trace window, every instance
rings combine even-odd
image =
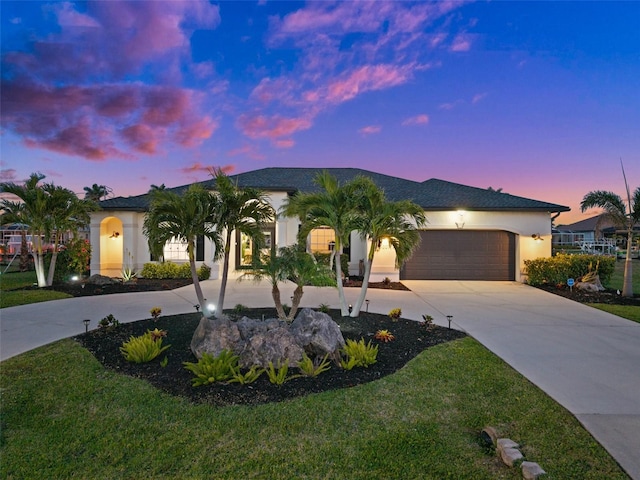
[[[182,242],[175,238],[173,238],[163,246],[163,257],[164,261],[174,261],[178,262],[189,261],[186,242]],[[195,250],[195,261],[204,261],[204,235],[200,235],[196,237]],[[152,257],[152,260],[157,260]]]
[[[251,266],[254,256],[257,253],[255,243],[252,238],[243,233],[236,231],[236,262],[237,268],[247,268]],[[275,249],[275,225],[263,228],[264,245],[260,253],[272,253]]]
[[[333,229],[326,227],[320,227],[322,228],[317,228],[311,231],[309,235],[309,248],[312,253],[331,253],[335,248],[335,234]]]

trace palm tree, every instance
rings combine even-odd
[[[99,185],[95,183],[90,187],[84,187],[85,192],[84,199],[93,201],[97,203],[104,197],[106,199],[113,191],[111,188],[105,185]]]
[[[219,207],[216,212],[214,223],[219,232],[224,232],[223,249],[216,248],[215,260],[223,258],[223,264],[220,291],[216,309],[222,314],[227,283],[233,231],[241,232],[253,239],[255,245],[260,246],[264,241],[263,229],[265,224],[274,220],[274,212],[263,192],[254,188],[239,188],[220,168],[212,172],[216,185]]]
[[[633,244],[633,229],[636,224],[640,222],[640,187],[636,188],[632,196],[630,192],[623,167],[623,173],[629,210],[620,196],[612,192],[599,190],[590,192],[585,195],[581,203],[581,211],[583,212],[592,207],[598,207],[604,209],[604,214],[601,218],[609,219],[614,225],[627,231],[627,249],[625,263],[622,295],[626,297],[633,297],[632,271],[631,248]]]
[[[290,322],[294,319],[304,293],[303,289],[304,285],[321,286],[335,286],[335,279],[330,268],[325,265],[317,263],[313,256],[297,245],[280,248],[277,255],[266,254],[261,256],[259,261],[253,263],[252,270],[244,275],[252,277],[259,282],[266,278],[272,284],[272,295],[276,310],[280,319]],[[279,284],[286,281],[292,281],[296,286],[293,293],[291,309],[288,314],[283,309]]]
[[[361,177],[354,180],[358,200],[356,229],[362,238],[369,241],[367,256],[365,263],[364,276],[360,293],[351,313],[351,317],[357,317],[365,300],[374,256],[382,241],[386,239],[394,249],[396,254],[396,268],[400,268],[407,259],[411,257],[420,242],[419,228],[424,226],[426,222],[424,211],[420,206],[408,200],[392,202],[388,201],[384,193],[370,178]]]
[[[192,277],[198,302],[202,311],[205,312],[205,302],[197,273],[195,258],[196,238],[201,234],[214,242],[217,251],[222,243],[221,236],[215,225],[216,216],[221,208],[219,198],[197,184],[190,186],[182,196],[168,190],[155,190],[150,193],[151,199],[149,211],[144,220],[143,227],[143,232],[147,238],[151,253],[160,257],[165,244],[173,239],[186,243]]]
[[[32,237],[34,263],[38,286],[43,287],[52,285],[59,244],[65,231],[74,231],[88,224],[89,220],[88,212],[94,210],[95,206],[92,202],[78,199],[76,195],[70,190],[50,183],[42,185],[38,183],[46,177],[39,173],[33,173],[22,186],[11,182],[0,184],[1,189],[18,197],[18,202],[5,199],[1,204],[4,211],[2,223],[10,221],[18,221],[26,225]],[[52,254],[48,275],[45,275],[45,241],[53,241]]]
[[[349,312],[344,293],[340,258],[344,246],[348,245],[351,232],[356,229],[357,214],[354,208],[354,186],[351,182],[341,186],[335,177],[325,170],[316,176],[315,181],[322,191],[315,193],[299,193],[288,200],[283,207],[283,213],[287,216],[298,216],[301,221],[301,227],[299,233],[299,243],[303,244],[311,231],[316,228],[325,227],[333,229],[335,236],[335,242],[334,253],[339,256],[335,264],[335,272],[341,307],[341,316],[348,316]]]

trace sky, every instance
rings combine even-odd
[[[116,197],[143,194],[152,184],[172,187],[209,179],[212,166],[233,174],[268,167],[355,167],[418,181],[434,178],[569,206],[555,223],[573,223],[598,212],[580,213],[579,202],[589,190],[609,190],[624,195],[621,159],[631,188],[640,187],[640,2],[400,1],[226,1],[190,0],[46,2],[1,0],[0,4],[1,80],[0,181],[21,182],[33,172],[42,172],[47,180],[83,195],[83,187],[96,183],[110,187]]]

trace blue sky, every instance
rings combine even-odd
[[[38,170],[49,180],[82,193],[83,187],[97,182],[111,187],[117,196],[144,193],[151,184],[173,186],[206,179],[211,166],[235,173],[271,166],[357,167],[420,181],[435,178],[485,188],[500,188],[509,193],[570,206],[573,211],[560,217],[563,224],[586,217],[577,208],[584,193],[598,188],[624,193],[619,161],[622,157],[632,189],[640,185],[640,2],[223,2],[193,1],[1,2],[2,86],[1,179],[19,181]]]

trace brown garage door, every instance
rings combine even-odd
[[[496,281],[507,280],[515,280],[515,234],[504,231],[467,231],[463,230],[449,231],[434,231],[421,231],[422,241],[420,247],[405,264],[400,273],[400,279],[411,280],[490,280]]]

